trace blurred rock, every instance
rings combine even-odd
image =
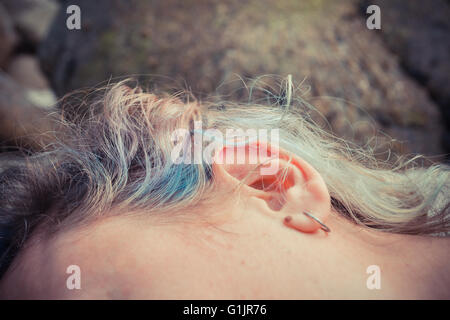
[[[46,78],[42,72],[40,68],[38,59],[35,56],[27,54],[22,54],[14,57],[7,69],[7,73],[17,82],[22,85],[29,88],[40,89],[44,89],[48,88],[48,83]]]
[[[55,122],[51,119],[49,115],[45,110],[34,105],[25,97],[26,94],[22,87],[13,80],[10,76],[5,73],[0,71],[0,140],[1,144],[6,146],[19,145],[23,147],[38,149],[44,144],[48,143],[52,140],[52,136],[48,133],[55,129]]]
[[[162,0],[150,1],[128,0],[95,1],[79,0],[78,4],[82,11],[82,28],[78,31],[70,31],[65,26],[66,13],[64,9],[72,2],[64,1],[47,38],[39,49],[44,71],[49,75],[52,86],[59,96],[81,87],[96,85],[111,78],[132,74],[153,74],[165,76],[179,83],[181,88],[186,83],[195,95],[227,93],[226,99],[246,98],[243,82],[237,81],[236,74],[251,78],[266,74],[286,75],[291,73],[295,81],[305,80],[299,92],[325,115],[324,125],[330,124],[330,129],[338,135],[364,145],[368,144],[382,153],[390,148],[401,153],[415,152],[435,155],[442,153],[441,138],[443,129],[437,107],[429,98],[426,91],[404,72],[398,60],[385,46],[377,31],[367,29],[357,0],[306,0],[302,1],[290,0],[209,1],[205,0],[188,1]],[[272,77],[264,77],[260,83],[265,83],[266,89],[278,90]],[[382,134],[374,137],[380,130],[398,139],[393,143]]]
[[[1,0],[10,14],[17,28],[27,40],[37,45],[46,35],[52,22],[54,17],[58,10],[59,6],[58,2],[54,0]]]
[[[40,69],[39,62],[35,56],[24,54],[15,56],[8,67],[7,72],[16,82],[24,87],[25,97],[36,106],[47,108],[53,106],[57,100],[53,92],[50,88],[46,78]]]
[[[57,102],[57,99],[55,95],[51,89],[47,88],[48,89],[25,89],[25,97],[32,103],[36,106],[43,108],[51,108],[55,106]]]
[[[51,84],[57,95],[61,96],[73,89],[91,85],[106,80],[109,75],[105,67],[100,67],[96,70],[102,73],[97,75],[92,74],[93,78],[85,83],[82,83],[85,79],[74,79],[74,73],[87,62],[90,66],[87,68],[93,68],[92,62],[96,49],[102,45],[99,41],[107,42],[108,40],[103,40],[106,36],[104,34],[111,26],[115,18],[122,15],[126,15],[128,11],[132,11],[134,0],[127,5],[127,1],[121,1],[123,8],[120,10],[116,8],[117,1],[98,0],[100,1],[79,1],[76,3],[80,6],[82,15],[81,22],[82,25],[81,30],[71,30],[67,29],[66,24],[67,15],[66,10],[67,6],[73,4],[69,1],[61,1],[61,6],[59,11],[56,16],[47,36],[39,48],[39,54],[43,70],[49,76]],[[99,59],[105,59],[110,60],[107,54],[103,54]],[[105,49],[109,49],[107,43]],[[145,69],[145,63],[141,66]]]
[[[13,23],[8,13],[0,2],[0,68],[4,68],[9,57],[14,48],[18,41],[18,37],[14,29]]]
[[[447,128],[450,130],[450,92],[449,88],[450,80],[450,2],[443,0],[430,0],[426,1],[416,0],[363,0],[362,5],[376,4],[380,7],[382,18],[382,28],[380,34],[390,49],[401,58],[403,68],[420,83],[426,86],[433,98],[441,108]],[[450,151],[450,142],[447,137],[447,147]]]

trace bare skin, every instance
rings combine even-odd
[[[233,191],[240,180],[240,171],[247,167],[233,168],[216,165],[215,177],[220,182],[212,192],[215,196],[201,205],[183,212],[189,221],[171,217],[120,215],[101,219],[93,223],[62,232],[47,240],[31,239],[27,248],[22,251],[0,283],[0,298],[55,299],[340,299],[450,299],[450,240],[446,238],[413,236],[385,233],[360,227],[341,217],[330,209],[327,197],[319,176],[299,158],[292,165],[285,202],[278,206],[272,205],[278,191],[255,188],[254,180],[243,186],[238,194]],[[81,270],[81,289],[68,290],[66,286],[68,265],[78,265]],[[381,273],[381,289],[367,289],[367,268],[372,265],[380,266]],[[300,212],[311,207],[332,231],[326,234],[316,222]],[[292,217],[290,221],[285,220],[286,215]]]
[[[331,218],[328,224],[333,231],[326,236],[322,231],[312,234],[300,233],[256,211],[248,211],[240,220],[218,227],[201,225],[154,225],[130,218],[112,218],[93,225],[84,230],[77,230],[59,235],[56,239],[41,243],[23,252],[17,263],[18,267],[11,269],[1,283],[0,292],[1,298],[114,299],[195,299],[199,298],[214,299],[326,299],[330,298],[357,299],[413,299],[450,298],[449,241],[444,239],[387,234],[363,230],[340,218]],[[81,290],[68,290],[66,286],[66,268],[73,264],[81,266]],[[366,268],[375,264],[381,268],[381,290],[369,290],[366,286],[367,277]]]

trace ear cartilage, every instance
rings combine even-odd
[[[314,220],[318,223],[320,224],[322,230],[328,233],[331,232],[330,228],[327,226],[319,219],[310,213],[306,211],[303,211],[304,214],[310,218]]]

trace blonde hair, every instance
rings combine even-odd
[[[80,93],[69,96],[61,101],[62,107],[50,116],[59,118],[55,141],[39,151],[20,158],[0,174],[0,227],[4,249],[0,263],[3,271],[37,225],[46,225],[53,230],[91,220],[112,212],[114,208],[144,209],[149,213],[174,211],[194,205],[205,197],[215,182],[210,164],[174,164],[170,154],[174,146],[170,134],[177,128],[192,128],[194,121],[201,120],[205,127],[223,131],[229,128],[240,129],[278,128],[280,147],[305,159],[321,174],[330,192],[333,209],[358,224],[389,232],[415,234],[431,234],[450,231],[448,208],[449,168],[441,164],[421,165],[418,157],[407,160],[400,158],[394,163],[378,160],[370,149],[360,147],[337,137],[319,127],[311,118],[313,108],[295,94],[290,77],[280,93],[271,93],[276,103],[260,103],[254,100],[243,103],[210,100],[196,101],[190,94],[157,95],[145,92],[139,86],[127,80],[92,91],[80,97]]]

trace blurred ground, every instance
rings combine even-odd
[[[5,0],[4,8],[0,5],[0,15],[10,16],[11,22],[2,28],[9,31],[10,50],[0,50],[1,68],[9,72],[11,80],[29,89],[29,76],[20,76],[17,65],[28,70],[34,64],[29,61],[39,55],[40,65],[47,78],[40,82],[40,90],[47,90],[50,86],[60,96],[74,89],[95,85],[110,78],[133,74],[153,74],[166,76],[182,85],[186,84],[196,94],[230,93],[229,98],[243,98],[242,84],[236,74],[247,79],[269,74],[284,76],[291,73],[297,82],[302,82],[301,92],[304,98],[316,106],[325,116],[333,132],[362,144],[368,143],[381,152],[391,148],[400,153],[424,153],[428,155],[439,155],[450,150],[450,144],[444,144],[449,135],[445,127],[449,127],[448,82],[450,60],[449,21],[449,3],[442,0],[433,0],[426,3],[416,0],[369,1],[381,6],[382,30],[368,30],[365,25],[367,2],[362,0],[276,0],[223,1],[191,0],[180,1],[170,0],[144,1],[132,0],[60,1],[59,11],[46,36],[29,34],[20,19],[14,18],[14,11],[8,2],[18,3],[23,0]],[[66,29],[66,6],[78,3],[82,11],[82,29],[78,31]],[[3,97],[0,101],[0,117],[8,118],[8,104]],[[267,77],[262,79],[270,87],[274,78]],[[385,133],[396,139],[391,145]],[[36,30],[46,29],[41,26],[27,29]]]

